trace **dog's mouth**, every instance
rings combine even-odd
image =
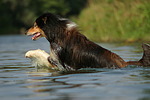
[[[33,37],[30,39],[34,40],[37,40],[42,37],[43,37],[42,33],[41,32],[37,32],[31,33],[27,32],[29,33],[26,33],[26,35],[31,36]]]
[[[32,36],[31,40],[32,38],[32,40],[36,40],[42,37],[42,34],[40,32],[36,32],[33,34],[29,36]]]
[[[25,34],[29,36],[32,36],[31,40],[32,38],[32,40],[36,40],[42,37],[46,37],[44,31],[35,24],[37,23],[34,23],[34,26],[29,29]]]

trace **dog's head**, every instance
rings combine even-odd
[[[46,13],[37,18],[35,22],[34,21],[34,25],[26,32],[26,35],[33,35],[32,40],[36,40],[42,37],[44,37],[48,39],[48,40],[52,40],[56,37],[58,37],[62,36],[63,33],[67,31],[71,31],[70,30],[76,27],[76,24],[73,22],[69,20],[55,15],[50,13]]]

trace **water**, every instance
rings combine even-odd
[[[126,68],[120,69],[92,69],[92,72],[88,72],[86,71],[81,73],[77,72],[65,74],[58,75],[53,77],[51,73],[41,72],[36,72],[35,68],[30,64],[30,60],[24,57],[25,52],[32,49],[42,49],[49,52],[49,44],[44,38],[37,41],[31,41],[30,37],[24,36],[19,36],[0,36],[0,100],[150,100],[150,68],[146,67],[146,68],[135,66],[130,66]],[[142,51],[141,44],[132,44],[128,45],[115,43],[101,43],[101,45],[110,50],[116,53],[125,59],[126,61],[131,60],[139,60],[142,55]]]

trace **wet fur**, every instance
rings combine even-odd
[[[54,15],[50,13],[45,13],[47,14],[44,14],[38,18],[35,21],[37,25],[44,33],[44,35],[43,35],[50,43],[50,56],[48,59],[49,62],[55,66],[64,66],[62,67],[66,69],[70,69],[89,68],[120,68],[124,67],[128,65],[135,65],[144,66],[145,61],[144,57],[140,60],[139,61],[135,61],[125,62],[121,57],[114,53],[100,46],[86,38],[85,36],[81,34],[77,27],[77,25],[73,22],[67,19],[62,18],[58,16]],[[148,52],[148,58],[146,61],[150,66],[149,61],[150,54]],[[148,46],[147,48],[149,49],[150,47]],[[146,51],[149,52],[149,51],[150,50]]]

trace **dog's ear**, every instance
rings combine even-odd
[[[47,17],[46,17],[42,18],[42,19],[45,25],[47,21]]]

